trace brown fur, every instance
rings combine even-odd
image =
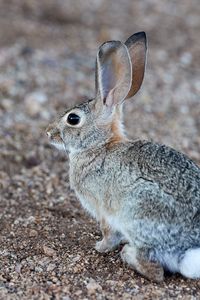
[[[107,144],[107,149],[109,150],[113,148],[116,144],[127,141],[128,140],[125,136],[121,130],[120,125],[121,124],[120,117],[121,112],[118,110],[111,124],[111,128],[112,136]]]
[[[138,262],[135,267],[136,271],[138,272],[145,277],[150,280],[157,282],[162,282],[164,279],[164,270],[162,266],[160,264],[152,262],[145,260],[138,260]]]
[[[122,248],[121,254],[122,260],[139,273],[148,279],[156,282],[160,282],[164,280],[164,270],[161,264],[160,264],[156,262],[149,261],[148,258],[147,249],[143,248],[138,249],[132,246],[126,245]]]
[[[100,227],[104,238],[108,238],[108,237],[110,234],[111,230],[110,226],[106,223],[105,219],[102,219],[100,223]]]
[[[49,136],[49,138],[55,142],[59,142],[58,143],[62,142],[60,135],[60,132],[58,128],[57,128],[55,123],[51,123],[53,124],[50,124],[46,130],[46,131]]]

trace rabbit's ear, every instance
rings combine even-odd
[[[96,92],[100,94],[102,100],[105,105],[110,107],[117,104],[122,102],[127,96],[129,92],[131,87],[132,75],[132,70],[130,58],[127,47],[119,41],[110,41],[105,43],[100,47],[97,55],[96,66]]]
[[[137,93],[141,86],[144,76],[146,60],[146,55],[147,47],[146,36],[145,32],[138,32],[129,37],[125,43],[128,49],[130,56],[132,67],[132,79],[131,88],[128,94],[127,99],[133,96]]]

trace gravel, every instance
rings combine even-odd
[[[185,279],[178,275],[166,274],[166,280],[160,285],[148,281],[122,263],[119,256],[119,250],[108,254],[99,254],[94,249],[94,244],[101,236],[98,226],[82,209],[69,185],[68,174],[68,160],[65,154],[58,152],[49,145],[44,133],[46,127],[62,110],[93,95],[94,85],[94,61],[98,46],[105,40],[114,39],[124,40],[133,32],[146,30],[149,40],[149,50],[146,76],[141,92],[125,105],[125,122],[130,136],[150,139],[167,144],[186,153],[200,165],[200,81],[199,40],[200,22],[200,8],[198,0],[167,1],[151,0],[141,1],[121,0],[72,1],[0,0],[0,146],[1,150],[0,195],[0,299],[110,299],[200,299],[200,281]]]

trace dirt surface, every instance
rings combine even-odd
[[[1,157],[0,186],[1,191],[0,210],[0,299],[66,299],[200,299],[200,280],[187,280],[178,275],[167,275],[164,283],[157,285],[146,280],[122,263],[118,251],[106,255],[98,254],[94,249],[95,240],[100,239],[100,232],[95,222],[83,210],[69,186],[68,175],[68,159],[64,153],[59,153],[48,144],[44,131],[49,122],[53,120],[58,112],[93,95],[94,83],[94,62],[97,48],[104,40],[115,39],[124,40],[134,32],[144,30],[148,33],[149,44],[148,61],[145,80],[141,92],[125,106],[125,120],[130,137],[146,138],[170,145],[187,154],[200,165],[200,62],[199,58],[200,48],[200,9],[199,0],[165,1],[156,0],[136,1],[127,0],[119,1],[96,0],[78,1],[50,1],[0,0],[0,137]]]

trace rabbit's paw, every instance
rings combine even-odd
[[[121,252],[121,257],[124,262],[125,262],[139,273],[141,274],[148,279],[157,282],[162,282],[164,279],[164,270],[162,266],[158,263],[152,262],[149,261],[144,259],[144,256],[142,252],[134,247],[127,244],[123,248]]]
[[[164,270],[162,266],[158,263],[146,261],[142,261],[144,262],[140,262],[140,267],[139,265],[138,272],[139,272],[145,277],[150,280],[158,283],[163,281],[164,279]]]
[[[100,241],[96,242],[95,248],[98,252],[102,253],[106,253],[113,250],[117,248],[118,244],[119,243],[115,244],[117,243],[111,243],[111,241],[104,238]]]
[[[125,243],[125,239],[124,239],[122,234],[121,233],[117,231],[113,231],[110,227],[105,221],[106,220],[102,220],[101,225],[101,227],[103,238],[102,240],[97,242],[95,248],[98,252],[103,253],[105,253],[116,249],[121,243]]]

